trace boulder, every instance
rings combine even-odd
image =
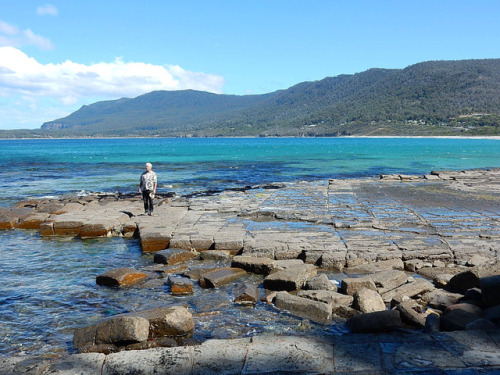
[[[142,250],[144,252],[156,252],[167,248],[171,240],[171,236],[167,234],[157,233],[159,232],[148,231],[144,229],[140,231],[140,235]]]
[[[177,276],[168,276],[167,284],[171,287],[171,293],[174,295],[189,295],[194,293],[194,286],[193,281],[188,278],[181,277]]]
[[[124,346],[133,343],[138,343],[165,336],[174,337],[190,335],[194,329],[194,322],[191,314],[186,308],[179,306],[172,306],[152,309],[120,315],[110,318],[93,325],[75,330],[73,341],[73,346],[81,351],[95,351],[104,352],[109,349],[109,345]]]
[[[306,264],[302,265],[289,268],[275,272],[267,276],[264,280],[264,288],[271,290],[282,291],[288,291],[297,290],[303,288],[307,280],[317,275],[317,271],[314,265]]]
[[[476,320],[481,319],[477,315],[461,309],[456,309],[444,314],[441,318],[441,329],[444,331],[448,331],[465,330],[466,326],[470,323]]]
[[[332,291],[336,292],[337,291],[337,287],[330,281],[326,275],[327,274],[320,274],[308,280],[305,285],[304,289],[309,290],[321,290]]]
[[[112,287],[129,287],[137,284],[143,281],[147,278],[147,274],[144,273],[131,268],[117,268],[106,272],[96,277],[96,282],[98,285]]]
[[[205,250],[200,252],[200,258],[203,260],[212,260],[216,261],[229,259],[231,256],[231,252],[226,250]]]
[[[491,276],[487,276],[480,279],[480,286],[482,297],[482,302],[485,307],[491,307],[500,304],[500,275],[495,275]]]
[[[408,278],[407,274],[405,272],[397,270],[388,270],[386,271],[378,272],[370,276],[374,282],[376,286],[379,293],[381,294],[400,286],[406,283]]]
[[[403,327],[399,311],[395,310],[386,310],[357,315],[347,321],[347,327],[354,333],[369,333],[390,332]]]
[[[444,311],[447,307],[456,303],[464,296],[461,294],[449,292],[441,289],[436,289],[426,293],[422,295],[422,300],[425,302],[431,307]]]
[[[400,313],[401,319],[404,323],[418,328],[424,328],[426,321],[426,316],[421,313],[421,306],[413,300],[404,301],[399,304],[396,308]]]
[[[308,319],[321,324],[331,324],[332,320],[332,307],[331,305],[290,294],[287,292],[277,292],[275,300],[275,305],[277,308],[286,310],[293,315]]]
[[[381,296],[375,291],[365,288],[355,291],[352,307],[364,313],[369,313],[379,311],[383,311],[387,309]]]
[[[167,250],[162,250],[155,253],[154,258],[154,263],[158,263],[162,264],[171,265],[186,261],[195,257],[196,255],[195,253],[187,250],[179,249],[165,249]]]
[[[364,288],[376,291],[377,290],[376,286],[371,277],[365,276],[366,277],[352,278],[346,278],[341,281],[341,291],[346,294],[350,295],[354,295],[357,291]]]
[[[352,296],[339,293],[334,291],[320,290],[300,290],[297,294],[298,296],[325,303],[334,305],[338,305],[351,306],[354,298]]]
[[[448,287],[451,291],[456,292],[462,292],[462,293],[471,288],[478,287],[480,286],[479,282],[480,276],[479,278],[479,273],[477,269],[471,269],[457,274],[452,277],[448,283]]]
[[[202,274],[200,278],[200,286],[208,288],[216,288],[236,280],[246,275],[248,273],[241,268],[227,267],[226,268],[218,269]]]
[[[257,257],[247,256],[236,256],[232,259],[231,266],[234,267],[241,268],[246,271],[258,274],[267,275],[276,267],[276,261],[268,258]]]
[[[399,270],[403,270],[404,266],[403,261],[399,258],[392,259],[359,265],[354,267],[345,268],[343,272],[349,275],[356,274],[370,273],[374,273],[387,270],[392,270],[394,269]]]
[[[429,313],[431,314],[428,314],[425,321],[424,332],[429,333],[431,333],[440,332],[441,320],[440,316],[438,314],[434,313]]]
[[[170,306],[166,307],[162,307],[145,310],[128,314],[128,315],[141,317],[147,319],[150,324],[150,339],[166,336],[172,337],[187,336],[192,334],[194,329],[194,323],[192,315],[186,307],[180,306]]]
[[[397,288],[391,290],[387,292],[382,295],[384,302],[390,303],[392,299],[399,295],[405,295],[409,297],[413,297],[424,292],[434,290],[433,284],[423,279],[416,279],[415,281],[405,284]]]
[[[445,314],[458,309],[471,313],[479,317],[483,317],[483,312],[481,308],[473,304],[465,303],[458,303],[448,306],[446,309]]]
[[[118,316],[100,323],[97,328],[95,341],[96,345],[105,344],[126,345],[131,343],[145,341],[149,338],[149,320],[139,317],[129,316],[123,315],[125,316]]]
[[[242,305],[254,305],[258,302],[259,298],[259,292],[255,284],[249,283],[243,283],[237,287],[234,292],[234,303]]]
[[[345,320],[351,319],[352,317],[363,314],[357,310],[345,305],[334,305],[332,308],[332,313],[333,315],[336,319]]]
[[[500,305],[497,305],[492,307],[488,308],[483,311],[483,316],[484,318],[489,320],[496,324],[500,324]]]

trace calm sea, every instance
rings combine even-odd
[[[159,175],[159,191],[184,194],[209,190],[286,181],[373,176],[382,173],[424,174],[434,169],[461,169],[500,167],[500,140],[476,139],[415,139],[367,138],[269,139],[154,139],[21,140],[0,140],[0,205],[5,206],[30,197],[59,196],[97,191],[126,193],[135,191],[144,163],[150,161]],[[119,238],[85,241],[68,238],[42,239],[36,231],[0,231],[0,355],[24,353],[45,354],[70,350],[73,329],[109,315],[164,303],[157,291],[143,290],[118,291],[95,287],[95,276],[111,267],[132,266],[151,262],[150,257],[141,255],[139,241]],[[206,337],[228,337],[236,322],[251,332],[265,332],[276,328],[280,323],[254,325],[253,321],[270,321],[275,313],[260,306],[255,310],[240,310],[230,318],[231,324],[213,318],[206,326],[199,322],[196,330]]]

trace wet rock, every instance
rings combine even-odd
[[[404,301],[395,308],[400,312],[401,320],[405,323],[414,327],[421,328],[425,327],[426,320],[426,316],[421,313],[421,306],[413,300]]]
[[[51,236],[55,235],[53,222],[45,222],[40,224],[39,228],[41,236]]]
[[[171,293],[174,295],[189,295],[194,293],[194,285],[192,280],[183,277],[169,276],[167,282],[167,283],[171,288]]]
[[[408,279],[408,277],[406,273],[402,271],[394,270],[387,270],[389,271],[384,271],[376,273],[370,276],[374,282],[376,286],[379,293],[384,293],[395,288],[400,286],[406,283]]]
[[[448,287],[451,291],[456,292],[464,292],[470,288],[479,287],[479,281],[480,277],[477,269],[472,269],[457,274],[451,278],[449,284],[448,282]]]
[[[69,218],[65,219],[60,218],[58,221],[54,222],[54,234],[62,236],[79,236],[84,223],[82,220],[77,220]]]
[[[429,333],[440,332],[441,323],[441,319],[439,315],[434,313],[429,313],[431,314],[428,314],[425,321],[424,332]]]
[[[200,278],[200,286],[208,288],[216,288],[241,278],[247,274],[247,272],[241,268],[227,267],[226,268],[218,269],[202,274]]]
[[[229,259],[231,256],[231,252],[226,250],[205,250],[200,252],[200,258],[203,260],[212,260],[216,261]]]
[[[359,289],[366,288],[375,291],[378,289],[370,276],[364,276],[366,277],[352,278],[346,278],[341,281],[341,292],[350,295],[354,295]]]
[[[304,289],[309,290],[321,290],[332,291],[336,292],[337,291],[337,287],[331,282],[325,274],[320,274],[308,280],[305,285]]]
[[[245,305],[254,305],[258,302],[259,298],[259,293],[258,289],[255,284],[249,283],[243,283],[237,287],[234,292],[234,297],[235,295],[234,301],[236,304]]]
[[[395,310],[387,310],[383,311],[379,311],[366,314],[362,314],[355,316],[348,320],[347,325],[351,332],[356,333],[367,333],[390,332],[403,327],[399,311]]]
[[[45,222],[48,218],[48,214],[44,213],[34,213],[32,214],[31,214],[27,217],[23,219],[20,219],[18,223],[16,224],[16,228],[23,229],[28,229],[37,230],[39,229],[41,224]]]
[[[165,274],[163,275],[175,274],[183,272],[188,270],[188,266],[185,264],[177,264],[170,266],[169,266],[159,263],[148,266],[141,268],[141,271],[148,272],[154,272],[158,274]]]
[[[167,250],[162,250],[155,253],[154,258],[154,263],[157,263],[169,265],[173,265],[182,262],[184,262],[195,257],[197,255],[193,252],[181,249],[165,249]]]
[[[187,308],[180,306],[170,306],[166,307],[160,307],[127,314],[127,315],[140,317],[148,320],[149,323],[150,339],[154,339],[166,336],[173,337],[186,336],[191,335],[194,329],[194,323],[192,315]]]
[[[387,309],[383,301],[381,296],[375,291],[366,288],[362,288],[355,292],[352,307],[364,313],[369,313],[377,311],[383,311]]]
[[[494,306],[500,304],[500,275],[490,276],[484,277],[480,279],[480,285],[483,304],[485,307],[489,307]]]
[[[307,280],[317,275],[317,271],[315,266],[308,264],[304,264],[297,267],[293,267],[278,271],[271,274],[264,279],[264,288],[271,290],[282,291],[288,291],[297,290],[303,288]]]
[[[355,274],[370,273],[374,273],[382,271],[391,270],[403,270],[404,266],[403,261],[399,258],[394,258],[396,259],[391,259],[383,261],[380,261],[372,263],[368,263],[344,269],[344,272],[349,275]]]
[[[465,329],[468,330],[472,330],[491,331],[498,330],[499,327],[490,320],[485,319],[481,318],[466,324]]]
[[[474,314],[461,309],[456,309],[444,314],[441,318],[441,329],[444,331],[448,331],[465,330],[466,326],[470,323],[481,318]]]
[[[422,300],[428,304],[429,306],[443,311],[449,306],[457,303],[463,296],[462,294],[454,293],[450,292],[440,289],[436,289],[426,293],[422,296]]]
[[[300,317],[308,319],[321,324],[331,324],[332,320],[332,307],[331,305],[290,294],[287,292],[277,292],[275,300],[275,305],[277,308],[286,310],[292,314]]]
[[[354,298],[353,296],[338,293],[334,291],[320,290],[300,290],[297,294],[298,296],[329,304],[336,305],[340,305],[351,306]]]
[[[170,242],[171,238],[170,234],[164,234],[151,230],[151,231],[144,229],[140,229],[140,235],[142,250],[144,252],[156,252],[167,248]]]
[[[257,257],[245,256],[236,256],[232,259],[231,266],[234,267],[241,268],[249,272],[258,274],[267,275],[276,267],[276,261],[268,258]]]
[[[337,319],[346,320],[353,318],[355,316],[362,314],[362,313],[355,309],[346,305],[333,305],[332,309],[332,313],[335,318]]]
[[[112,287],[129,287],[137,284],[143,281],[147,278],[147,275],[144,273],[131,268],[117,268],[106,272],[96,277],[96,282],[98,285]]]
[[[500,324],[500,305],[497,305],[492,307],[488,308],[483,311],[483,316],[484,318],[489,320],[496,324]]]
[[[403,285],[387,292],[382,295],[384,302],[389,303],[394,298],[399,295],[405,295],[409,297],[413,297],[417,295],[421,294],[425,292],[434,290],[434,286],[429,282],[423,279],[416,279],[415,281]]]

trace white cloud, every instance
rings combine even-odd
[[[140,62],[125,62],[120,57],[111,62],[104,62],[86,65],[68,60],[58,64],[42,64],[19,49],[12,47],[0,47],[0,108],[7,102],[1,98],[18,98],[17,103],[24,103],[25,107],[37,108],[39,119],[38,123],[32,123],[32,127],[40,126],[42,122],[55,119],[47,116],[43,111],[44,105],[33,105],[38,103],[51,101],[51,106],[59,107],[59,113],[65,107],[68,113],[75,111],[77,106],[99,100],[126,97],[134,97],[155,90],[170,90],[191,89],[221,93],[224,83],[224,78],[220,76],[201,72],[188,71],[176,65],[156,65]],[[0,115],[0,128],[3,122]]]
[[[50,4],[45,4],[45,5],[37,7],[36,13],[41,16],[48,15],[54,16],[58,15],[58,10],[54,5]]]
[[[36,34],[30,29],[28,29],[21,31],[16,27],[6,22],[0,20],[0,47],[4,46],[19,47],[32,45],[37,47],[42,50],[50,50],[54,48],[53,44],[49,39]]]

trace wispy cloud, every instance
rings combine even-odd
[[[32,45],[37,47],[41,50],[50,50],[54,48],[53,44],[49,39],[39,35],[35,34],[31,29],[27,29],[23,31],[20,30],[16,27],[4,21],[0,20],[0,47],[4,46],[19,47],[27,46]]]
[[[52,108],[58,102],[57,106],[64,108],[69,112],[76,106],[99,100],[126,97],[134,97],[155,90],[169,90],[192,89],[220,93],[225,82],[223,77],[209,73],[188,71],[177,65],[157,65],[141,62],[127,62],[120,58],[110,62],[104,62],[87,65],[68,60],[57,64],[42,64],[19,49],[12,47],[0,47],[0,106],[3,98],[17,98],[17,104],[32,108],[38,108],[39,123],[54,119],[45,117],[39,106],[34,105],[42,100],[46,102],[50,99]]]
[[[50,4],[45,4],[45,5],[37,7],[36,14],[42,16],[48,15],[53,16],[57,16],[59,12],[58,11],[58,10],[54,5]]]

